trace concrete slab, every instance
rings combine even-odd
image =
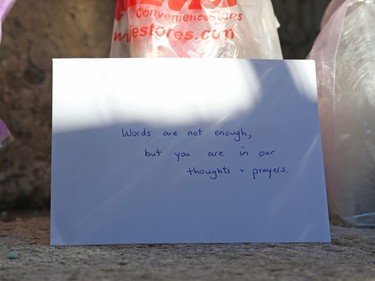
[[[332,243],[262,244],[183,244],[161,245],[131,245],[56,247],[49,246],[49,213],[40,213],[36,214],[4,214],[0,224],[0,281],[21,280],[211,280],[348,280],[375,281],[375,229],[361,229],[332,226]]]

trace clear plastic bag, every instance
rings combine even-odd
[[[277,20],[274,14],[271,0],[117,0],[117,3],[110,57],[187,57],[200,58],[204,57],[223,58],[282,58],[281,48],[277,31]]]
[[[0,119],[0,149],[2,148],[8,143],[12,140],[12,137],[7,127],[4,122]]]
[[[5,18],[13,4],[14,4],[15,0],[0,0],[0,42],[1,44],[2,30],[2,24]],[[7,143],[12,139],[11,135],[9,131],[4,122],[0,119],[0,150]]]
[[[312,48],[309,58],[316,60],[319,100],[326,177],[329,205],[332,218],[337,218],[352,225],[371,227],[375,226],[375,78],[375,0],[348,0],[340,5],[330,6],[322,25],[322,29]]]
[[[1,42],[2,32],[2,28],[1,27],[4,20],[9,11],[13,5],[15,1],[16,0],[0,0],[0,44]]]
[[[331,0],[331,1],[327,7],[324,13],[321,23],[321,28],[323,28],[330,18],[333,13],[344,3],[345,3],[346,0]]]

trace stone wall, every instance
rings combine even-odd
[[[43,0],[18,0],[4,23],[3,30],[3,40],[0,50],[0,116],[6,123],[15,137],[15,141],[4,150],[0,152],[0,209],[28,207],[33,208],[47,207],[49,203],[50,185],[51,135],[51,116],[52,58],[65,57],[108,57],[112,30],[115,1],[91,0],[86,1],[68,0],[59,1]]]
[[[107,57],[109,52],[114,11],[115,1],[91,0],[86,1],[68,0],[61,1],[41,0],[18,0],[3,26],[3,40],[0,50],[0,117],[7,123],[16,140],[0,153],[0,211],[12,208],[45,208],[49,207],[50,189],[51,133],[51,116],[52,58],[65,57]],[[285,58],[305,58],[319,30],[319,23],[328,0],[273,0],[275,12],[281,24],[280,38]]]
[[[306,58],[320,29],[320,23],[325,10],[330,0],[272,0],[276,16],[281,24],[279,31],[279,34],[284,57],[292,59],[299,58]]]

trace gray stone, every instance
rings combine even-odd
[[[73,0],[55,1],[45,1],[19,0],[14,6],[3,25],[3,40],[0,49],[0,116],[5,121],[15,138],[14,142],[5,149],[0,152],[0,210],[11,208],[35,208],[48,207],[50,191],[51,131],[51,118],[52,58],[69,57],[108,57],[110,45],[115,6],[115,1],[77,1]]]

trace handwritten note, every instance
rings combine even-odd
[[[107,59],[55,59],[53,63],[53,113],[51,245],[146,243],[218,243],[241,242],[328,242],[330,238],[327,210],[317,100],[314,62],[309,61],[255,60]]]
[[[167,145],[172,138],[174,141],[178,138],[198,138],[200,142],[210,141],[214,142],[221,141],[225,142],[225,145],[231,147],[228,149],[223,148],[215,149],[207,148],[207,151],[199,152],[193,151],[183,148],[165,152],[169,148],[164,146],[159,147],[143,145],[140,151],[139,157],[143,157],[155,160],[159,158],[167,161],[181,163],[190,163],[194,161],[198,164],[193,165],[186,169],[187,175],[200,177],[201,176],[207,177],[213,180],[221,179],[219,178],[232,175],[237,177],[242,174],[256,180],[264,177],[270,179],[275,178],[277,174],[289,173],[287,169],[284,165],[259,167],[255,165],[259,160],[267,158],[272,165],[279,152],[275,149],[276,143],[273,147],[266,149],[257,149],[252,148],[252,133],[242,128],[236,129],[221,130],[217,129],[206,132],[201,128],[189,129],[184,131],[172,130],[162,130],[158,134],[149,129],[145,128],[140,130],[129,128],[122,128],[121,132],[124,139],[130,139],[139,138],[136,142],[144,142],[145,138],[158,137],[166,139]],[[202,158],[211,159],[212,163],[211,167],[200,166],[199,164],[202,160]],[[237,167],[238,162],[241,162],[241,158],[245,158],[244,166],[236,171],[231,168],[233,165]],[[233,148],[238,150],[234,154],[231,146],[236,146]],[[249,166],[249,163],[253,163],[253,167]],[[223,163],[220,167],[219,163]]]

